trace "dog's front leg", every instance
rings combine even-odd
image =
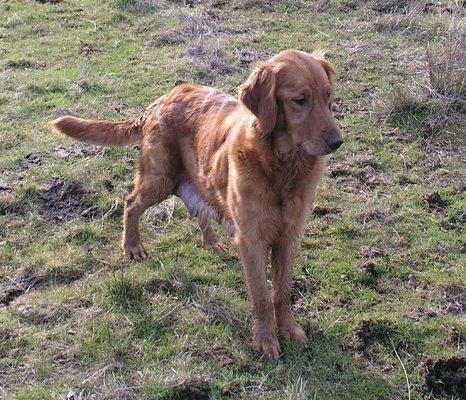
[[[280,348],[276,333],[277,329],[273,311],[273,306],[268,285],[267,286],[266,274],[268,246],[259,240],[249,240],[243,239],[238,242],[242,262],[249,294],[252,304],[254,322],[253,345],[254,349],[268,358],[277,359],[280,352]]]
[[[277,242],[272,248],[273,291],[273,302],[278,328],[278,334],[287,340],[295,340],[303,343],[307,338],[305,333],[294,317],[290,307],[292,279],[292,275],[298,244],[298,235],[294,233],[281,235]]]

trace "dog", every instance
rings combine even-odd
[[[326,156],[342,146],[343,139],[332,114],[332,105],[335,83],[335,70],[321,51],[310,53],[294,50],[285,50],[267,61],[258,63],[246,82],[238,88],[238,99],[211,87],[183,83],[151,104],[140,117],[119,122],[88,120],[67,116],[51,121],[50,128],[81,141],[94,144],[116,146],[141,143],[141,152],[132,192],[125,200],[122,248],[126,256],[139,262],[148,256],[140,240],[139,220],[145,210],[174,194],[181,198],[193,218],[197,218],[205,247],[220,252],[228,250],[213,232],[210,222],[213,217],[232,233],[239,250],[253,313],[253,348],[271,360],[280,356],[279,335],[286,340],[306,341],[306,334],[294,317],[290,307],[292,272],[300,236],[311,213],[316,190],[326,164]],[[272,277],[272,296],[266,279],[269,251],[271,255]]]

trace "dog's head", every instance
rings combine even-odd
[[[318,52],[311,54],[294,50],[288,50],[280,53],[267,62],[260,63],[248,79],[239,89],[239,98],[256,117],[256,128],[263,137],[275,131],[285,131],[289,134],[296,149],[302,150],[311,155],[319,156],[328,154],[338,149],[344,141],[332,115],[332,105],[335,80],[335,72],[331,64],[324,58],[322,53]]]

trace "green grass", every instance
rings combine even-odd
[[[428,359],[444,359],[465,354],[465,236],[462,230],[466,208],[464,192],[464,108],[450,110],[444,124],[433,132],[423,123],[432,113],[433,102],[423,106],[421,94],[390,110],[398,88],[413,78],[417,89],[425,85],[425,67],[421,62],[427,48],[448,35],[452,18],[461,19],[461,7],[452,1],[440,1],[416,14],[401,8],[383,12],[380,1],[267,1],[243,0],[195,2],[192,9],[183,1],[107,0],[101,2],[64,0],[56,4],[12,0],[0,6],[0,298],[11,297],[0,306],[0,397],[7,399],[63,399],[71,389],[79,399],[223,399],[408,399],[408,379],[411,399],[429,398],[430,390],[425,386],[423,363]],[[229,255],[219,256],[203,249],[199,233],[180,202],[171,199],[140,224],[150,259],[137,265],[124,259],[119,248],[123,197],[130,191],[137,149],[121,148],[81,153],[73,141],[50,134],[44,127],[49,120],[68,113],[90,118],[122,119],[139,114],[147,105],[181,80],[214,85],[232,94],[251,71],[255,61],[290,47],[309,51],[324,46],[339,75],[335,114],[345,134],[345,145],[332,158],[317,197],[318,211],[310,220],[301,242],[294,275],[293,306],[310,339],[306,345],[282,342],[283,356],[276,362],[261,360],[251,348],[251,321],[238,255],[233,245]],[[48,199],[51,182],[60,182],[64,195],[56,206]],[[460,398],[460,394],[439,390],[433,397]],[[97,207],[85,214],[89,204]]]

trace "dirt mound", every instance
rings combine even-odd
[[[465,287],[452,285],[445,288],[444,287],[443,298],[440,303],[441,310],[447,313],[456,314],[464,314],[466,311],[466,291]]]
[[[98,213],[99,208],[93,204],[89,195],[94,192],[90,188],[82,186],[79,182],[67,182],[61,176],[56,176],[39,182],[39,197],[43,202],[48,211],[50,218],[56,221],[68,220],[78,215],[88,217],[92,217]]]
[[[410,5],[410,1],[406,0],[391,0],[387,1],[380,1],[375,4],[374,4],[372,8],[376,11],[382,13],[390,13],[403,11]]]
[[[81,143],[76,143],[69,147],[59,146],[55,147],[50,151],[34,151],[26,154],[24,158],[15,168],[20,171],[25,171],[32,167],[42,165],[47,158],[52,154],[57,155],[62,158],[67,159],[71,157],[79,157],[81,158],[95,156],[102,156],[105,150],[103,147]]]
[[[32,167],[39,165],[43,164],[42,163],[45,159],[47,155],[45,152],[36,151],[34,152],[28,153],[25,157],[23,161],[21,161],[18,165],[18,169],[22,171],[24,171]]]
[[[360,322],[358,326],[353,331],[350,336],[350,346],[361,353],[366,358],[371,359],[378,351],[375,345],[378,344],[389,345],[391,338],[396,336],[396,328],[392,322],[387,320],[374,320],[368,319]]]
[[[27,292],[31,289],[37,287],[46,283],[46,280],[42,277],[38,275],[37,271],[33,268],[29,268],[13,278],[9,278],[5,285],[0,291],[0,304],[8,305],[16,298]]]
[[[173,283],[165,279],[156,277],[156,278],[151,279],[145,286],[145,288],[148,292],[153,293],[163,292],[168,293],[175,293],[181,290],[181,285],[177,282]]]
[[[100,156],[104,154],[104,148],[100,146],[92,145],[81,143],[76,143],[70,147],[58,146],[53,148],[52,151],[57,155],[62,158],[67,159],[71,157],[83,157]]]
[[[425,195],[423,199],[424,201],[427,205],[430,210],[439,210],[443,209],[447,207],[449,203],[441,197],[439,193],[437,192],[433,192],[433,193]]]
[[[166,400],[170,399],[181,400],[202,400],[210,398],[209,393],[209,383],[207,379],[197,378],[189,378],[191,379],[186,379],[179,382],[174,382],[171,386],[169,392],[161,399]]]
[[[234,53],[234,57],[240,61],[241,65],[248,67],[254,63],[259,60],[263,60],[269,58],[270,58],[270,54],[260,51],[254,49],[240,48],[236,48]]]
[[[336,214],[341,212],[341,209],[334,207],[329,207],[325,206],[315,205],[313,209],[313,215],[318,216],[324,216],[330,214]]]
[[[466,398],[466,357],[456,357],[454,356],[447,359],[428,359],[423,363],[422,368],[424,375],[424,386],[423,388],[425,392],[431,393],[435,396],[444,396],[449,398],[454,396],[458,396],[458,398]]]

